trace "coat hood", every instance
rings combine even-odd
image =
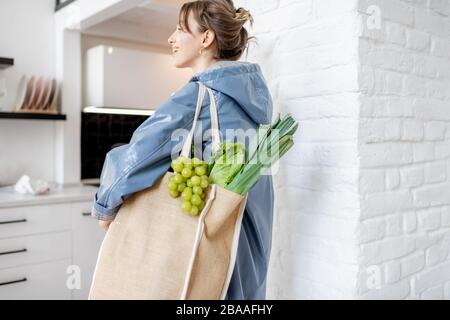
[[[240,107],[245,111],[252,120],[259,124],[267,124],[271,123],[273,106],[272,99],[260,67],[258,64],[238,61],[218,61],[207,69],[194,75],[190,80],[190,82],[200,81],[206,86],[212,89],[220,92],[235,100]]]

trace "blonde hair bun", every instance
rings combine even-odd
[[[245,21],[251,20],[252,17],[249,11],[244,8],[241,7],[236,10],[236,14],[235,17],[237,20],[247,22]]]

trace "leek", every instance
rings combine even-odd
[[[219,185],[225,187],[232,181],[235,176],[241,169],[245,163],[245,149],[243,145],[238,143],[225,142],[221,144],[221,147],[215,155],[214,153],[212,161],[213,165],[209,165],[210,170],[209,175],[210,180]]]
[[[247,153],[242,144],[229,142],[228,141],[221,144],[221,148],[212,155],[208,163],[208,172],[211,182],[219,185],[229,190],[242,195],[249,191],[257,182],[262,174],[287,153],[287,151],[294,145],[293,136],[298,128],[298,124],[289,113],[283,119],[278,115],[277,119],[270,125],[260,125],[256,134],[251,141],[249,147],[251,151]]]

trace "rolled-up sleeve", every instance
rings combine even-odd
[[[191,130],[198,91],[198,85],[194,82],[189,82],[160,107],[156,112],[136,129],[129,143],[115,148],[107,153],[100,177],[100,185],[95,195],[94,204],[90,214],[100,220],[113,220],[124,200],[136,192],[152,186],[170,167],[171,155],[180,151],[181,147],[180,141],[174,141],[172,134],[179,129]]]

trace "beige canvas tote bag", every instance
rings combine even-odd
[[[191,216],[182,212],[180,200],[171,198],[166,185],[173,172],[166,172],[153,186],[136,193],[125,200],[109,228],[101,245],[88,299],[224,299],[226,294],[234,267],[242,219],[248,194],[243,196],[227,190],[215,184],[210,185],[206,191],[205,206],[199,215]],[[181,155],[189,157],[194,133],[201,109],[204,96],[207,89],[210,99],[210,112],[212,132],[212,150],[218,150],[220,142],[216,103],[211,89],[199,82],[199,92],[193,126],[183,146]]]

